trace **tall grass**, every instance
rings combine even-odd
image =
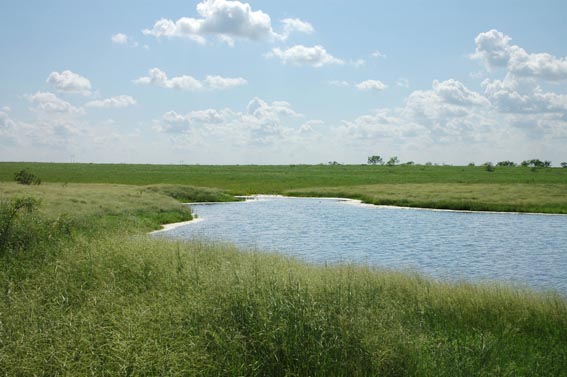
[[[540,296],[499,287],[442,284],[417,276],[352,266],[315,267],[274,255],[245,252],[227,246],[112,236],[100,239],[80,239],[59,247],[54,260],[34,266],[32,274],[20,274],[17,263],[1,270],[1,287],[4,297],[0,304],[2,316],[0,363],[5,375],[275,375],[414,375],[459,376],[482,375],[566,375],[567,311],[565,301],[556,296]]]

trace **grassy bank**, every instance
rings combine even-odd
[[[42,200],[38,210],[22,208],[13,222],[8,241],[0,250],[0,373],[7,376],[18,375],[316,375],[453,376],[488,375],[502,376],[567,375],[567,302],[558,296],[517,291],[501,287],[446,284],[418,276],[353,266],[316,267],[276,255],[241,251],[226,245],[174,242],[149,238],[143,232],[156,228],[162,219],[154,216],[157,202],[163,211],[188,213],[173,197],[193,193],[192,198],[227,199],[223,192],[170,186],[142,187],[103,185],[48,184],[29,188],[2,183],[1,190],[5,210],[12,197],[25,195]],[[103,219],[113,219],[111,229]]]
[[[311,165],[269,166],[219,166],[163,165],[89,164],[14,163],[0,163],[0,181],[13,181],[15,173],[23,169],[27,169],[40,177],[44,182],[71,183],[92,183],[142,185],[165,184],[174,191],[185,185],[214,187],[234,195],[261,194],[281,194],[309,196],[338,196],[360,199],[370,203],[433,208],[475,210],[562,213],[567,213],[567,169],[555,168],[536,169],[519,167],[498,167],[493,171],[488,171],[483,167],[402,165],[395,166],[341,165],[337,166]]]
[[[536,185],[530,184],[462,184],[446,183],[448,184],[389,184],[343,187],[321,187],[286,191],[286,195],[313,197],[339,197],[359,199],[367,203],[379,205],[391,205],[407,207],[483,211],[524,212],[544,213],[567,214],[567,185],[559,184]]]

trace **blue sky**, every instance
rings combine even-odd
[[[435,1],[262,1],[244,2],[220,0],[196,1],[110,1],[85,2],[59,1],[4,1],[0,17],[0,160],[157,163],[270,164],[338,162],[363,164],[369,155],[398,156],[402,161],[460,163],[541,158],[558,163],[567,159],[567,26],[563,19],[567,9],[563,1]]]

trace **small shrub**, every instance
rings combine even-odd
[[[567,168],[567,162],[561,162],[560,165],[562,168]]]
[[[32,173],[28,171],[25,169],[24,169],[16,173],[15,174],[15,181],[19,183],[19,184],[28,185],[40,185],[41,183],[41,179]]]
[[[487,162],[483,164],[485,166],[485,170],[489,172],[494,172],[495,170],[495,168],[493,164],[491,163],[493,162]]]

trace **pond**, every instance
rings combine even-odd
[[[435,278],[454,281],[463,280],[474,282],[487,281],[503,282],[544,290],[555,290],[567,296],[567,216],[502,213],[481,213],[411,209],[363,205],[356,202],[335,199],[293,198],[258,196],[252,201],[216,204],[195,204],[190,206],[200,220],[160,233],[159,236],[187,239],[200,239],[233,243],[244,248],[278,252],[314,263],[354,263],[398,270],[413,270]]]

